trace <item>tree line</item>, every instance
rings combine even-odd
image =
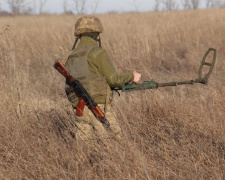
[[[164,11],[174,11],[180,9],[198,9],[200,5],[201,0],[178,0],[180,1],[174,0],[155,0],[155,6],[154,10],[157,11],[161,10]],[[204,0],[203,2],[204,4],[205,2],[204,7],[209,8],[215,8],[224,7],[225,5],[225,0]]]
[[[48,0],[4,0],[7,4],[10,11],[6,13],[16,15],[21,14],[37,14],[50,13],[44,11],[44,7],[45,7]],[[91,0],[91,2],[88,2],[88,0],[61,0],[61,5],[63,9],[63,13],[66,14],[85,14],[87,10],[87,6],[91,9],[90,13],[95,14],[99,5],[101,0]],[[174,11],[180,9],[198,9],[200,5],[200,0],[155,0],[154,4],[153,11]],[[205,4],[203,5],[207,8],[213,8],[224,7],[225,5],[225,0],[203,0]],[[134,11],[138,12],[139,10],[139,6],[141,2],[141,0],[130,0],[130,5],[134,6]],[[5,12],[2,8],[1,3],[0,4],[0,12]]]
[[[49,0],[3,0],[8,6],[8,10],[9,8],[10,12],[6,12],[2,7],[1,1],[0,4],[0,15],[2,14],[1,12],[5,12],[6,14],[18,15],[19,14],[38,14],[51,13],[49,12],[44,10],[44,8],[46,5],[48,1]],[[91,10],[93,14],[96,13],[97,8],[99,4],[100,0],[91,0],[91,4],[90,1],[88,4],[88,0],[61,0],[61,5],[63,9],[63,13],[66,14],[85,14],[87,6],[91,6]]]

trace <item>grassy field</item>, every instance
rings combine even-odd
[[[104,27],[104,33],[101,35],[103,46],[108,52],[119,72],[135,69],[142,74],[142,81],[153,79],[158,82],[183,81],[197,78],[198,68],[204,54],[209,47],[217,49],[217,62],[207,85],[200,84],[161,88],[152,90],[123,93],[114,100],[115,113],[121,125],[123,138],[119,141],[108,139],[101,139],[101,143],[90,144],[77,142],[73,137],[74,127],[74,113],[64,93],[64,79],[53,67],[55,60],[63,58],[71,49],[74,41],[73,33],[74,25],[79,16],[34,16],[0,17],[0,58],[1,62],[0,71],[0,168],[0,179],[110,179],[165,180],[169,179],[206,180],[225,180],[225,49],[225,9],[210,10],[146,13],[115,14],[99,15]]]

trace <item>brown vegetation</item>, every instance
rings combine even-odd
[[[211,10],[187,11],[165,13],[111,14],[99,16],[105,28],[102,38],[104,48],[108,50],[111,58],[119,72],[136,69],[143,74],[143,80],[153,79],[160,82],[196,79],[200,62],[206,50],[210,47],[216,48],[218,52],[216,66],[207,86],[199,84],[127,93],[122,93],[120,98],[114,100],[115,113],[119,120],[123,131],[123,138],[119,141],[108,139],[100,139],[100,142],[89,144],[85,142],[79,143],[73,138],[74,126],[73,118],[74,114],[64,94],[64,79],[52,66],[56,59],[62,59],[69,51],[73,43],[73,27],[78,16],[64,16],[4,17],[0,19],[0,46],[1,72],[0,97],[0,179],[197,179],[213,179],[221,180],[225,179],[225,75],[225,53],[224,49],[225,39],[225,10]]]

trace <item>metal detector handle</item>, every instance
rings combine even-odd
[[[208,80],[210,75],[211,75],[216,59],[216,49],[212,48],[209,48],[205,54],[202,60],[200,67],[199,66],[198,77],[200,79],[198,79],[200,83],[206,84]],[[206,62],[206,58],[210,52],[213,52],[213,58],[211,62]],[[203,68],[204,66],[208,66],[210,67],[208,73],[203,77],[202,78],[203,74]]]

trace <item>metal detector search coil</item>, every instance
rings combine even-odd
[[[203,80],[202,81],[201,83],[206,84],[208,80],[210,75],[211,75],[216,59],[216,49],[210,48],[209,48],[205,54],[203,58],[198,72],[198,76],[199,80]],[[208,66],[210,67],[208,73],[204,76],[206,77],[202,78],[203,74],[203,68],[204,66]],[[213,58],[211,62],[210,63],[205,61],[207,60],[206,59],[210,52],[213,52]]]

